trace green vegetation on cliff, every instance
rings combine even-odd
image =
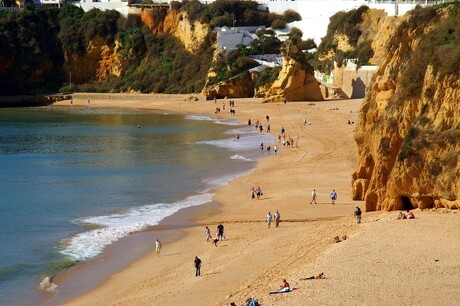
[[[367,41],[360,43],[358,43],[360,37],[362,33],[359,26],[363,19],[363,15],[369,8],[366,6],[362,6],[356,9],[346,12],[342,11],[337,13],[331,17],[326,36],[322,40],[318,48],[316,57],[313,63],[315,69],[322,72],[329,73],[334,69],[334,60],[340,68],[344,59],[356,58],[358,66],[368,64],[369,59],[374,55],[373,51],[371,47],[371,41]],[[346,35],[348,44],[354,49],[349,51],[345,52],[338,48],[337,35]],[[332,57],[328,55],[332,52],[333,56]]]
[[[94,9],[86,13],[80,8],[70,5],[59,8],[18,11],[0,11],[0,95],[10,95],[55,92],[59,90],[111,91],[113,92],[133,90],[143,92],[178,93],[199,92],[203,87],[211,64],[213,39],[211,30],[198,52],[191,53],[185,49],[181,42],[170,34],[154,33],[135,16],[124,18],[116,11],[102,11]],[[261,25],[270,26],[275,20],[277,24],[300,20],[300,14],[290,11],[281,15],[259,10],[257,2],[249,1],[230,1],[218,0],[210,4],[205,5],[196,0],[170,3],[172,10],[186,11],[190,22],[199,21],[210,26],[242,26]],[[93,72],[88,74],[88,67],[79,71],[86,70],[86,74],[74,75],[70,89],[70,69],[75,69],[75,64],[68,61],[76,61],[82,65],[87,64],[85,59],[92,41],[102,42],[121,56],[123,68],[121,78],[110,74],[105,81],[96,81],[96,63],[93,58]],[[269,52],[274,48],[278,50],[278,42],[273,40],[254,46],[258,51]],[[228,65],[246,69],[251,61],[246,58],[231,60]],[[164,18],[167,11],[159,9],[158,13]],[[227,75],[236,74],[231,68]]]
[[[457,2],[449,5],[447,16],[441,19],[437,11],[442,6],[418,7],[411,11],[409,20],[402,23],[389,43],[388,48],[388,52],[393,52],[400,47],[401,41],[407,40],[407,35],[411,32],[420,33],[420,41],[415,49],[405,53],[408,65],[402,69],[401,76],[401,87],[399,99],[400,101],[421,96],[421,91],[425,77],[429,67],[433,68],[430,72],[434,75],[438,74],[451,75],[460,78],[460,21],[459,17],[460,13],[460,3]],[[433,100],[433,91],[429,88],[425,93],[425,98]],[[422,34],[430,23],[437,24],[424,34]]]
[[[8,95],[52,91],[58,89],[62,80],[63,53],[60,42],[57,38],[59,32],[58,17],[58,11],[41,9],[34,11],[24,11],[20,12],[0,11],[0,95]]]

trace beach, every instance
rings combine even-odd
[[[70,106],[70,101],[56,102],[56,106],[117,107],[155,110],[183,113],[211,114],[225,102],[227,109],[216,116],[239,120],[241,124],[258,119],[266,127],[268,114],[273,137],[277,138],[283,127],[294,143],[292,148],[285,147],[280,143],[272,143],[280,148],[276,156],[271,152],[259,152],[264,157],[250,174],[236,178],[227,185],[216,190],[213,200],[218,203],[217,208],[203,208],[190,215],[191,226],[184,228],[185,235],[174,242],[164,243],[159,258],[154,251],[154,238],[150,243],[153,251],[107,279],[100,286],[66,303],[72,305],[229,305],[232,301],[241,306],[248,297],[256,298],[264,305],[306,305],[315,304],[338,305],[433,304],[454,305],[459,296],[460,252],[457,239],[460,231],[457,211],[435,210],[415,210],[416,220],[396,220],[397,212],[364,212],[362,224],[357,224],[352,214],[357,205],[363,209],[362,202],[351,200],[351,176],[356,166],[357,150],[353,134],[362,100],[342,100],[315,102],[261,103],[261,99],[235,99],[235,117],[229,114],[228,100],[206,101],[201,97],[196,102],[193,95],[118,95],[76,94]],[[205,241],[204,228],[208,225],[214,238],[219,222],[224,225],[226,239],[215,246]],[[267,213],[277,211],[281,214],[281,222],[278,228],[265,222]],[[295,290],[289,293],[269,295],[269,291],[278,290],[284,278]],[[193,262],[196,255],[202,260],[201,276],[196,278]],[[259,199],[251,200],[250,189],[258,186],[263,190],[263,196]],[[299,279],[324,272],[327,279],[303,281]],[[336,204],[332,206],[329,194],[334,189],[338,195]],[[317,204],[310,204],[312,189],[318,194]],[[346,240],[334,244],[334,236],[347,236]]]

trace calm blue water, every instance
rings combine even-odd
[[[0,305],[26,305],[40,294],[37,288],[41,277],[77,260],[86,260],[100,253],[105,246],[130,233],[158,223],[162,219],[182,208],[209,202],[212,196],[209,192],[214,187],[226,184],[229,179],[254,166],[253,159],[261,141],[271,141],[267,136],[252,133],[253,129],[242,127],[231,121],[217,120],[203,116],[165,115],[144,111],[80,108],[29,108],[25,109],[0,109]],[[238,131],[242,137],[238,142],[233,138]]]

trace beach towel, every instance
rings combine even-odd
[[[292,291],[294,290],[288,287],[284,288],[283,288],[277,291],[273,291],[268,294],[274,294],[287,293]]]

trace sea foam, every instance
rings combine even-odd
[[[235,126],[239,124],[237,120],[229,119],[225,119],[217,118],[206,115],[194,115],[190,114],[185,116],[185,119],[191,120],[204,121],[211,121],[218,124],[229,125]]]
[[[204,204],[210,202],[212,198],[212,194],[208,193],[201,194],[190,196],[183,200],[178,201],[174,203],[160,203],[133,208],[126,211],[109,215],[93,217],[81,218],[74,221],[75,223],[85,225],[93,225],[100,226],[100,228],[80,233],[66,241],[66,246],[60,253],[71,256],[79,261],[88,259],[100,254],[105,247],[110,244],[131,233],[140,231],[150,226],[157,225],[161,220],[183,208]]]

